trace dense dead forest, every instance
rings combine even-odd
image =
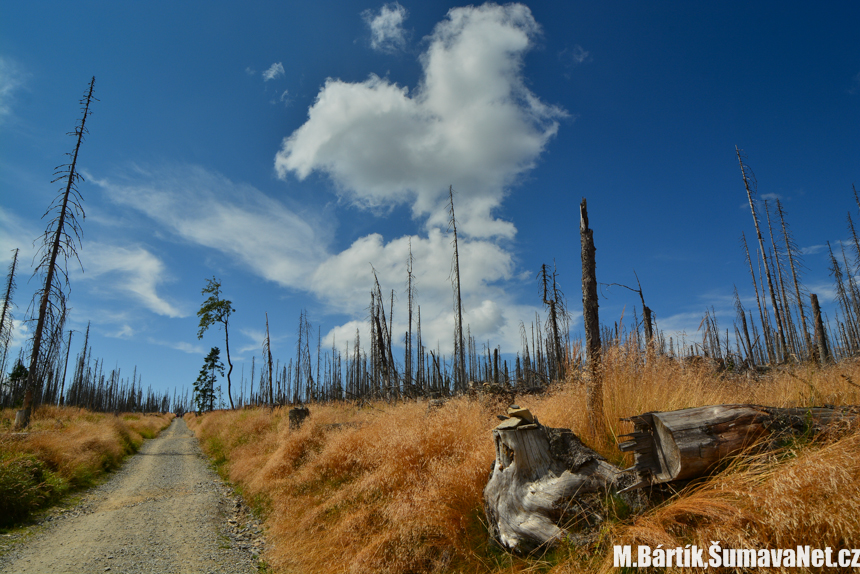
[[[846,220],[847,241],[827,246],[836,299],[831,315],[821,309],[817,295],[804,288],[802,252],[795,243],[785,209],[779,200],[772,202],[757,197],[756,180],[741,152],[737,150],[743,188],[751,210],[753,240],[741,229],[738,259],[748,267],[756,303],[753,308],[744,307],[738,286],[734,286],[735,319],[730,326],[720,324],[713,309],[705,309],[698,331],[688,340],[666,335],[659,327],[658,315],[672,313],[671,309],[654,311],[647,305],[642,286],[624,287],[638,294],[640,305],[633,308],[633,320],[623,324],[602,322],[591,328],[598,346],[591,350],[588,339],[571,334],[569,305],[557,280],[557,266],[542,264],[536,279],[536,292],[546,313],[520,325],[521,347],[515,353],[476,339],[463,317],[453,188],[449,193],[449,227],[452,237],[453,353],[445,354],[422,338],[421,307],[415,292],[412,256],[404,264],[406,294],[399,294],[375,281],[368,292],[369,341],[363,341],[357,331],[354,340],[323,349],[321,327],[314,328],[305,312],[298,319],[295,353],[290,358],[273,357],[268,338],[263,342],[261,357],[254,357],[248,369],[242,366],[239,381],[228,386],[226,395],[219,387],[214,407],[297,404],[331,401],[398,400],[420,397],[438,398],[473,392],[515,390],[518,394],[538,392],[570,371],[580,372],[597,350],[619,346],[636,349],[645,362],[658,355],[732,371],[765,369],[782,363],[839,361],[860,351],[860,288],[856,279],[860,265],[860,244],[850,212]],[[65,316],[61,314],[52,322],[36,364],[35,404],[63,404],[101,411],[161,411],[186,412],[194,409],[189,387],[160,394],[145,386],[136,366],[130,376],[96,358],[89,342],[89,329],[74,336],[83,339],[79,353],[71,356],[73,330],[64,330]],[[0,327],[0,407],[20,406],[29,372],[24,363],[25,349],[10,357],[13,303],[18,260],[16,251],[7,274]],[[395,302],[404,303],[408,328],[405,333],[394,333]],[[599,244],[600,222],[592,222],[592,241]],[[592,305],[597,289],[590,289],[583,306]],[[601,277],[602,286],[620,285]],[[853,187],[853,196],[860,211],[860,198]]]

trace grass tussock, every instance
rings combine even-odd
[[[11,431],[15,414],[13,409],[0,410],[0,527],[8,526],[24,519],[33,511],[49,504],[70,491],[92,485],[100,475],[119,466],[124,457],[137,451],[144,438],[153,438],[170,423],[172,415],[145,416],[139,413],[117,416],[91,412],[81,408],[41,406],[33,414],[27,433],[15,433]]]
[[[860,432],[848,430],[828,441],[796,441],[778,453],[735,462],[721,473],[640,514],[607,522],[591,546],[560,548],[541,556],[511,557],[488,544],[481,497],[494,456],[490,433],[505,405],[465,398],[451,399],[440,410],[428,411],[426,403],[374,404],[360,408],[350,404],[311,405],[311,416],[299,430],[288,430],[287,409],[224,411],[186,418],[224,474],[265,511],[271,549],[267,558],[276,572],[594,572],[611,570],[612,544],[647,544],[674,547],[720,540],[724,547],[773,548],[797,545],[852,547],[860,540],[860,466]],[[633,462],[617,450],[618,437],[633,428],[619,419],[653,410],[672,410],[709,404],[742,403],[789,406],[860,404],[860,388],[849,383],[860,378],[860,365],[846,362],[822,369],[812,366],[787,367],[762,374],[718,373],[703,367],[685,367],[667,358],[647,367],[620,348],[606,355],[603,365],[607,437],[587,437],[584,383],[574,378],[543,395],[520,397],[516,402],[532,410],[544,425],[570,428],[611,461],[624,466]]]

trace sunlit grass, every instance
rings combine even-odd
[[[26,518],[31,511],[51,503],[70,490],[89,486],[101,475],[119,465],[125,456],[137,451],[144,438],[152,438],[170,423],[172,415],[154,415],[131,414],[117,416],[91,412],[81,408],[42,406],[35,410],[26,433],[11,432],[15,412],[12,408],[0,411],[0,463],[0,527]]]
[[[185,417],[211,455],[221,462],[224,474],[264,508],[271,547],[268,559],[276,572],[579,572],[611,569],[612,543],[681,545],[719,540],[744,547],[774,547],[797,544],[842,546],[860,540],[860,467],[850,461],[860,458],[860,434],[849,434],[824,446],[814,442],[790,446],[790,451],[739,464],[645,512],[606,523],[591,545],[559,548],[538,557],[511,557],[487,542],[482,495],[494,456],[491,431],[505,405],[462,397],[448,401],[441,409],[428,411],[426,402],[389,404],[380,401],[360,409],[349,403],[311,405],[311,416],[299,430],[289,431],[286,410],[254,409]],[[709,404],[754,403],[781,407],[860,403],[860,390],[845,379],[860,380],[860,368],[852,362],[821,369],[805,365],[781,368],[762,375],[722,373],[682,365],[670,359],[659,359],[649,366],[624,348],[615,348],[604,357],[605,413],[609,433],[589,444],[617,465],[633,463],[617,450],[618,437],[633,427],[620,419],[653,410],[672,410]],[[518,405],[529,408],[544,425],[569,428],[585,437],[585,392],[583,383],[572,377],[546,394],[518,397]]]

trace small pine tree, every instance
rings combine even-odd
[[[198,414],[204,411],[212,411],[214,408],[216,396],[215,382],[217,381],[217,374],[224,375],[224,368],[223,364],[220,360],[220,351],[218,347],[213,347],[208,355],[204,358],[204,364],[193,387],[194,391],[194,401],[196,405]]]

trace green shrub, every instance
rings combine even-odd
[[[32,511],[51,502],[67,490],[68,486],[64,480],[49,470],[46,464],[31,454],[15,454],[0,458],[0,527],[5,527],[23,519]]]

